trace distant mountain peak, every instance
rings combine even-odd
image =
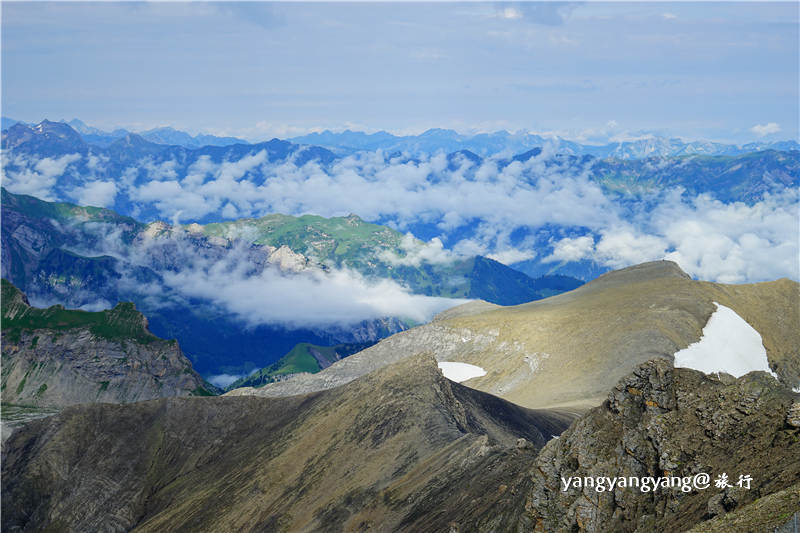
[[[140,135],[133,133],[128,132],[125,136],[114,143],[115,144],[131,146],[145,146],[155,144],[148,141]]]
[[[71,153],[80,152],[86,149],[86,144],[80,134],[67,124],[60,122],[55,122],[45,119],[39,123],[30,126],[20,122],[13,125],[3,133],[3,148],[27,149],[35,152],[43,148],[45,152],[58,151],[65,151]]]

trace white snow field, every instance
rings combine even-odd
[[[724,372],[735,377],[740,377],[752,371],[761,370],[769,373],[777,378],[776,374],[770,370],[766,353],[760,334],[733,310],[715,302],[717,308],[703,329],[701,340],[674,354],[674,366],[696,369],[707,374]]]
[[[486,375],[486,371],[482,368],[478,366],[459,362],[439,362],[438,366],[445,378],[459,383],[469,379]]]

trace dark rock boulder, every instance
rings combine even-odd
[[[590,411],[542,450],[532,471],[531,520],[537,531],[638,532],[683,531],[702,521],[739,509],[761,497],[787,488],[800,481],[800,429],[794,424],[797,396],[766,373],[754,372],[737,379],[723,374],[718,378],[688,369],[674,369],[667,360],[655,360],[645,364],[619,382],[603,405]],[[649,490],[630,486],[604,490],[574,480],[587,478],[680,478],[690,484],[685,492],[677,485]],[[716,488],[715,479],[726,473],[728,487]],[[750,489],[738,485],[739,476],[751,476]]]

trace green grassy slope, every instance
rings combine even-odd
[[[2,284],[2,332],[12,342],[16,342],[23,331],[40,329],[60,331],[76,328],[88,328],[94,335],[111,340],[129,339],[144,344],[161,339],[147,331],[145,318],[136,309],[132,302],[120,303],[112,309],[98,312],[92,312],[77,310],[68,310],[59,305],[52,306],[46,309],[32,308],[27,302],[22,292],[4,278]]]
[[[137,229],[142,229],[145,225],[130,217],[121,215],[109,209],[87,206],[87,207],[61,202],[47,202],[31,196],[18,194],[12,194],[2,187],[2,203],[4,208],[10,208],[31,217],[55,220],[59,222],[107,222],[130,225]]]
[[[281,359],[269,366],[261,369],[252,375],[239,379],[228,388],[232,389],[245,386],[258,387],[273,381],[280,376],[301,372],[316,373],[328,366],[332,362],[362,350],[368,347],[373,343],[362,343],[340,344],[333,346],[321,346],[305,342],[301,342],[296,345]]]

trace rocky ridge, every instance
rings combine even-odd
[[[70,407],[57,416],[31,422],[12,436],[3,451],[3,531],[20,531],[55,527],[63,530],[148,531],[445,531],[453,527],[497,532],[520,519],[525,506],[526,466],[552,435],[561,433],[573,418],[561,413],[529,410],[443,379],[430,355],[409,358],[334,390],[288,398],[231,397],[165,399],[126,405],[95,404]]]
[[[747,285],[728,285],[691,280],[674,262],[658,261],[611,272],[571,292],[517,306],[505,307],[476,303],[448,310],[428,324],[398,333],[359,353],[349,356],[317,374],[300,374],[260,388],[237,389],[227,393],[281,396],[312,392],[342,385],[357,377],[417,353],[430,352],[440,361],[464,362],[485,368],[487,375],[467,381],[468,385],[530,408],[558,407],[582,411],[602,403],[607,391],[623,376],[654,357],[672,361],[674,353],[699,340],[704,326],[716,308],[714,302],[730,307],[761,334],[771,368],[788,388],[800,387],[800,310],[796,304],[800,296],[800,284],[787,279]]]

